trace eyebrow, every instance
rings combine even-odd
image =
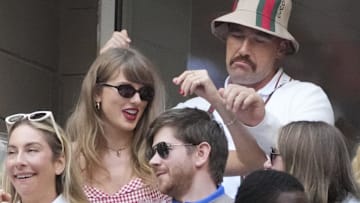
[[[42,145],[40,143],[36,142],[28,142],[30,143],[26,143],[25,146],[26,147],[38,146],[42,147]],[[7,149],[8,147],[8,149],[11,148],[16,148],[14,149],[19,148],[14,145],[8,145]]]

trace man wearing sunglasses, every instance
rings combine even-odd
[[[212,203],[231,203],[234,201],[225,194],[223,186],[221,184],[228,154],[227,141],[222,127],[206,112],[201,110],[188,108],[182,109],[172,109],[163,113],[156,119],[152,122],[147,138],[147,155],[151,166],[157,178],[159,190],[163,193],[173,197],[173,203],[181,202]]]

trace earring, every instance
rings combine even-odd
[[[95,104],[95,108],[98,110],[100,110],[100,105],[101,103],[100,102],[96,102]]]

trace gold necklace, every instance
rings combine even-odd
[[[117,149],[114,149],[108,146],[106,146],[108,149],[115,152],[117,157],[120,157],[121,151],[127,148],[127,146],[124,146]]]

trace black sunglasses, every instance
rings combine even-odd
[[[137,90],[132,85],[128,84],[123,84],[116,86],[104,83],[102,83],[98,85],[104,86],[116,88],[119,94],[120,95],[125,98],[129,98],[133,97],[138,91],[141,100],[151,102],[154,96],[154,92],[153,88],[148,86],[144,86]]]
[[[188,143],[178,144],[174,144],[163,142],[159,142],[150,149],[152,150],[149,150],[147,156],[148,160],[149,160],[155,155],[156,151],[162,159],[166,159],[169,155],[170,150],[172,150],[174,146],[195,146],[194,144]]]
[[[271,148],[270,157],[269,155],[271,163],[273,163],[273,161],[274,161],[276,157],[281,155],[276,148],[272,147]]]

